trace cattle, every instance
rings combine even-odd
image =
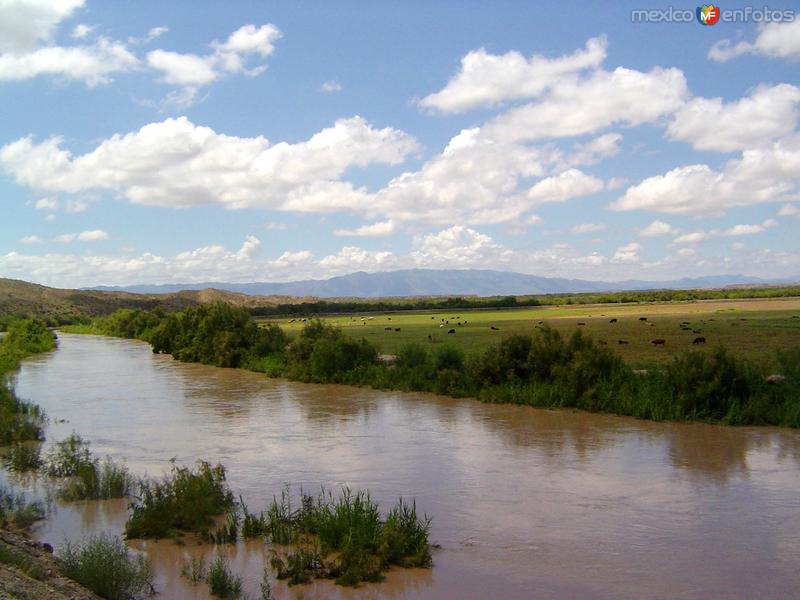
[[[609,320],[609,323],[616,323],[619,321],[615,318],[613,318]]]
[[[538,321],[538,324],[541,325],[545,322],[542,321]]]
[[[439,324],[439,328],[443,328],[444,326],[444,324]]]
[[[385,327],[384,330],[387,331],[391,331],[394,329],[391,327]]]
[[[693,345],[703,344],[706,343],[706,338],[702,336],[701,337],[697,337],[692,341]]]
[[[456,332],[456,330],[455,329],[451,329],[446,333],[451,334],[455,334]]]
[[[782,383],[782,382],[786,381],[786,377],[783,375],[777,374],[768,375],[765,379],[766,382],[771,384]]]
[[[433,341],[433,339],[431,335],[428,335],[427,337],[428,341]]]
[[[647,317],[639,317],[639,321],[645,322],[646,320],[647,322]]]
[[[629,344],[629,342],[627,340],[619,339],[618,342],[619,345]]]
[[[800,316],[796,315],[795,315],[790,318],[794,319],[800,319]]]
[[[434,320],[436,318],[433,316],[431,316],[431,320]]]
[[[457,322],[457,326],[461,326],[463,324],[460,322],[461,321]]]
[[[663,346],[667,343],[665,339],[654,339],[650,342],[655,346]]]
[[[391,317],[388,317],[388,320],[391,321]]]
[[[587,324],[584,322],[578,322],[577,325],[580,326],[584,326]]]
[[[490,329],[495,331],[499,331],[499,328],[494,326],[491,326]]]
[[[395,328],[394,331],[396,332],[400,332],[401,330],[401,328],[397,327],[399,328]]]

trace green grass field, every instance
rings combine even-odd
[[[383,353],[392,354],[409,341],[428,344],[453,343],[469,353],[482,351],[486,346],[516,332],[531,332],[535,327],[545,324],[567,335],[580,329],[613,347],[627,360],[634,363],[666,360],[675,352],[689,348],[710,348],[722,344],[733,353],[771,363],[776,349],[800,346],[800,298],[781,299],[723,300],[665,303],[581,305],[516,309],[473,310],[351,315],[324,317],[325,321],[341,327],[345,333],[374,343]],[[279,318],[264,318],[261,323],[277,323],[291,335],[296,334],[305,324],[301,319]],[[702,335],[708,342],[704,345],[693,345],[692,341]],[[661,338],[667,341],[663,347],[654,346],[650,340]],[[681,322],[689,322],[689,331],[681,330]],[[610,318],[616,318],[618,323],[609,323]],[[628,344],[619,344],[617,340],[626,340]],[[454,328],[455,334],[446,333]]]

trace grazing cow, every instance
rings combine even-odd
[[[663,339],[655,339],[650,342],[655,346],[665,346],[667,340]]]
[[[460,322],[461,321],[457,322],[457,326],[461,326],[463,324]]]
[[[774,374],[767,376],[765,379],[766,382],[772,384],[781,383],[785,381],[786,379],[787,378],[783,375],[779,374]]]
[[[647,322],[647,317],[639,317],[639,321],[645,322],[646,320]]]
[[[703,344],[706,343],[706,338],[702,336],[701,337],[697,337],[692,341],[693,345]]]
[[[391,317],[388,317],[388,320],[391,321]]]
[[[499,328],[494,326],[491,326],[490,329],[495,331],[499,331]]]
[[[541,325],[545,322],[542,321],[538,321],[538,324]]]
[[[625,340],[621,339],[619,339],[618,342],[619,345],[629,344],[629,342]]]
[[[580,326],[584,326],[587,324],[584,322],[578,322],[577,325]]]
[[[451,334],[455,334],[456,332],[456,330],[455,329],[451,329],[446,333]]]
[[[433,339],[431,335],[429,334],[427,337],[428,341],[433,341]]]
[[[794,319],[800,319],[800,316],[796,315],[795,315],[790,318]]]
[[[435,317],[433,316],[431,316],[431,320],[434,320]]]
[[[395,328],[394,331],[396,332],[400,332],[401,330],[401,328],[397,327],[399,328]]]
[[[391,331],[394,329],[391,327],[385,327],[384,330],[387,331]]]
[[[439,324],[439,328],[443,328],[444,326],[444,324]]]
[[[609,320],[609,323],[616,323],[618,322],[617,318],[613,318]]]

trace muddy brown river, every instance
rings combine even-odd
[[[416,498],[418,508],[433,518],[431,540],[439,545],[432,570],[392,570],[385,582],[348,589],[326,582],[290,588],[273,581],[276,598],[791,598],[800,591],[800,432],[770,428],[729,428],[699,424],[653,423],[611,416],[482,404],[472,400],[270,380],[253,373],[180,363],[152,353],[144,342],[62,334],[58,351],[25,361],[17,377],[17,393],[40,404],[50,417],[47,440],[62,439],[74,431],[90,441],[94,455],[124,459],[136,475],[165,473],[172,457],[187,465],[199,458],[226,464],[233,492],[241,493],[251,510],[262,510],[287,482],[314,491],[320,486],[366,488],[385,509],[401,496]],[[121,534],[126,516],[126,501],[55,504],[47,521],[35,527],[35,537],[57,545],[99,530]],[[191,556],[213,557],[214,547],[135,541],[130,545],[147,553],[154,563],[161,599],[209,598],[206,586],[193,587],[179,575],[181,563]],[[259,584],[270,547],[260,541],[223,547],[251,599],[260,597]],[[44,480],[18,480],[3,474],[9,482],[43,496],[50,485]]]

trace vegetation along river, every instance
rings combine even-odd
[[[540,410],[423,395],[292,383],[245,371],[179,363],[164,355],[154,355],[146,343],[100,337],[63,334],[56,352],[26,360],[17,377],[18,394],[39,404],[48,413],[47,445],[75,431],[90,441],[94,455],[124,459],[136,475],[159,475],[167,471],[171,457],[188,466],[200,458],[227,466],[229,486],[244,497],[251,511],[261,511],[287,481],[314,493],[321,486],[367,488],[385,509],[401,495],[416,498],[418,509],[433,518],[431,539],[436,544],[433,569],[392,570],[385,582],[346,589],[325,581],[288,589],[275,582],[276,597],[333,598],[795,598],[800,585],[800,432],[794,430],[648,422],[595,414]],[[36,537],[56,545],[99,530],[122,533],[128,503],[117,500],[56,505],[47,521],[33,529]],[[189,556],[213,556],[213,546],[135,541],[152,558],[162,599],[208,598],[208,587],[190,585],[178,572]],[[225,548],[250,597],[258,597],[263,564],[270,552],[263,542],[242,542]],[[13,484],[46,494],[46,480],[16,479],[4,473]]]

